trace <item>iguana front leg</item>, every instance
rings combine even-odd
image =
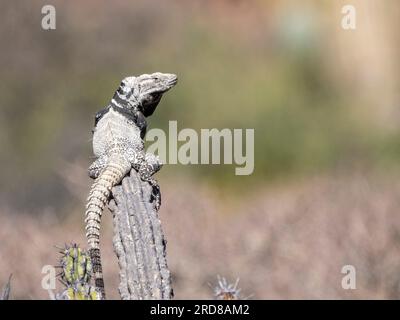
[[[145,161],[139,169],[139,175],[141,176],[142,180],[147,181],[151,184],[152,188],[152,199],[154,199],[155,209],[158,211],[161,205],[161,195],[160,188],[156,179],[151,177],[162,168],[162,163],[158,156],[150,153],[145,153]]]
[[[135,152],[132,150],[131,152],[127,151],[129,161],[131,162],[133,168],[138,172],[141,179],[145,181],[149,182],[152,187],[152,197],[154,200],[156,210],[160,209],[161,202],[160,189],[157,180],[152,177],[154,174],[160,170],[162,166],[162,162],[160,161],[159,157],[153,154],[149,153],[139,152]]]

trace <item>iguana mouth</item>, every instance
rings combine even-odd
[[[174,76],[173,78],[168,81],[168,86],[172,86],[171,87],[175,85],[176,85],[176,84],[178,80],[177,76]]]

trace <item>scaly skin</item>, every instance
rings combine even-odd
[[[96,179],[89,194],[86,212],[86,232],[95,280],[95,286],[101,292],[101,296],[105,299],[105,294],[100,255],[100,223],[102,213],[109,199],[112,187],[120,183],[126,174],[133,168],[138,171],[142,180],[147,181],[153,186],[156,210],[160,205],[158,184],[151,176],[161,168],[161,162],[154,154],[145,153],[143,139],[146,129],[146,122],[145,118],[153,113],[163,94],[175,85],[178,78],[172,74],[155,73],[150,75],[145,74],[138,77],[129,77],[124,79],[107,107],[96,114],[96,119],[93,138],[93,150],[97,160],[89,167],[89,176]]]

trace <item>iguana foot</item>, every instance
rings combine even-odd
[[[107,163],[107,158],[106,156],[102,156],[92,163],[88,170],[89,177],[93,179],[95,179],[99,176],[101,172],[105,167]]]

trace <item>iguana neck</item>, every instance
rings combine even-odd
[[[122,109],[126,111],[124,112],[128,112],[135,113],[135,111],[140,111],[139,103],[138,103],[134,105],[129,101],[125,99],[118,94],[118,92],[115,92],[110,102],[110,104],[115,110]]]

